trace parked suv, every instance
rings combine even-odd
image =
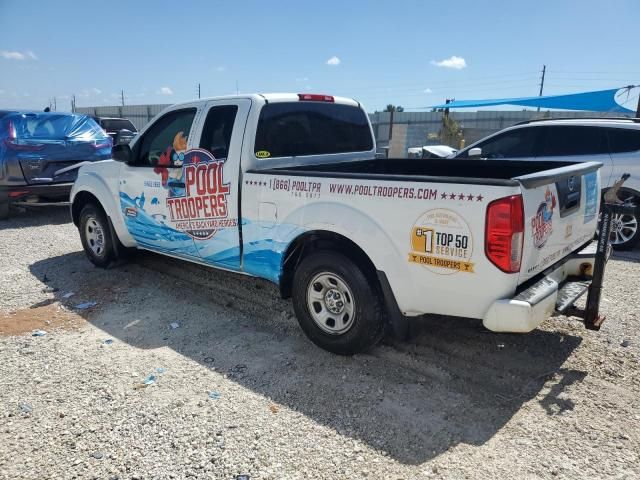
[[[107,135],[108,135],[112,138],[114,145],[120,143],[128,143],[138,132],[138,131],[131,121],[125,118],[92,117],[103,129]],[[125,136],[120,136],[127,140],[118,142],[118,134],[122,132],[123,130],[129,133]]]
[[[630,173],[630,177],[625,183],[618,196],[622,201],[640,205],[640,119],[620,118],[575,118],[573,119],[552,119],[528,121],[510,127],[477,142],[460,151],[454,158],[474,158],[493,159],[506,158],[527,161],[598,161],[603,163],[601,174],[603,192],[609,188],[625,173]],[[612,225],[611,242],[616,249],[625,250],[633,248],[640,240],[639,220],[640,216],[640,207],[633,214],[615,215]]]
[[[0,220],[8,217],[10,205],[24,205],[39,206],[68,201],[71,187],[77,175],[77,166],[80,162],[103,160],[111,157],[112,140],[91,118],[85,115],[67,113],[19,112],[0,111]]]

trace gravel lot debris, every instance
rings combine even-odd
[[[477,321],[434,317],[416,320],[409,342],[388,341],[368,353],[348,358],[332,355],[313,346],[300,332],[289,302],[278,299],[277,288],[268,283],[143,253],[109,271],[95,268],[84,258],[77,232],[64,209],[22,213],[0,225],[0,286],[0,479],[123,479],[244,478],[257,479],[590,478],[640,479],[640,398],[639,277],[640,251],[615,254],[608,268],[601,311],[609,317],[600,332],[587,331],[577,320],[555,317],[527,336],[486,333]],[[79,310],[77,304],[97,302],[91,309]],[[36,329],[48,331],[45,337],[31,337]],[[166,328],[177,321],[179,329]]]

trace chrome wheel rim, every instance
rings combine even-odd
[[[104,255],[105,249],[105,241],[103,228],[95,217],[89,217],[85,226],[85,237],[88,245],[91,250],[96,256],[101,257]]]
[[[612,244],[622,244],[631,240],[637,232],[638,226],[637,218],[633,215],[627,214],[616,214],[612,217],[610,238]]]
[[[611,244],[618,245],[623,244],[631,240],[636,235],[638,228],[638,220],[636,216],[632,214],[613,214],[611,221],[611,225],[610,240]],[[628,193],[623,198],[624,192],[620,192],[621,200],[626,204],[631,203],[634,197]]]
[[[351,290],[341,277],[329,272],[323,272],[314,276],[307,286],[307,304],[311,317],[319,328],[326,333],[333,335],[343,334],[351,328],[354,322],[355,302]]]

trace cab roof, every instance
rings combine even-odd
[[[325,102],[359,107],[362,105],[355,100],[345,97],[335,96],[324,94],[316,94],[308,92],[302,93],[259,93],[243,94],[220,96],[211,97],[179,103],[173,106],[186,105],[191,105],[218,100],[249,99],[259,102],[272,103],[307,101],[323,101],[318,98],[323,97],[331,98],[333,100]],[[307,100],[300,98],[303,96],[317,97],[317,99]]]

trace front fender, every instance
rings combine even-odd
[[[73,205],[76,197],[81,192],[88,192],[97,198],[112,224],[121,243],[127,247],[136,247],[136,243],[129,233],[124,223],[119,203],[116,199],[117,197],[117,192],[113,192],[103,175],[91,170],[85,172],[82,167],[71,191],[71,204]]]

